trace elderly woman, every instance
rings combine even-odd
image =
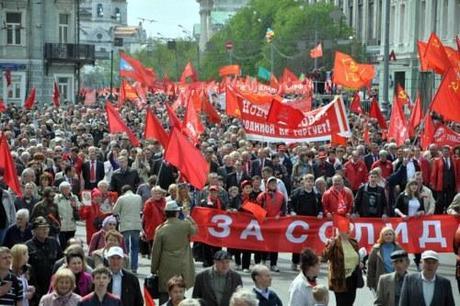
[[[310,249],[305,248],[300,255],[300,272],[290,285],[289,290],[289,299],[288,306],[311,306],[315,305],[315,301],[313,297],[312,290],[317,284],[316,279],[319,274],[320,270],[320,261],[318,256]]]
[[[144,205],[143,212],[143,230],[142,235],[144,240],[148,242],[149,246],[150,251],[152,247],[152,242],[154,237],[155,229],[166,220],[166,216],[164,210],[166,203],[165,196],[166,192],[162,188],[158,186],[154,186],[151,190],[151,198],[146,201]]]
[[[64,306],[77,306],[77,305],[81,298],[78,294],[74,293],[75,283],[76,282],[75,277],[73,273],[70,269],[64,268],[58,271],[55,275],[54,282],[52,286],[53,290],[52,292],[48,294],[43,296],[40,301],[39,306],[57,306],[55,305]]]
[[[91,193],[91,206],[86,205],[82,205],[79,211],[79,215],[81,219],[86,220],[86,241],[89,243],[94,233],[102,228],[102,223],[105,218],[109,215],[102,207],[102,194],[98,188],[94,188]]]
[[[98,182],[97,187],[100,192],[101,192],[102,196],[102,202],[100,206],[100,210],[105,213],[107,214],[111,214],[112,212],[113,206],[118,196],[116,192],[110,191],[109,190],[109,185],[108,181],[104,180]]]
[[[116,230],[117,224],[117,220],[114,216],[110,215],[105,218],[102,223],[102,227],[100,230],[93,234],[90,240],[88,252],[89,255],[92,255],[93,251],[103,248],[105,245],[105,241],[106,233],[110,231]]]
[[[393,264],[391,258],[391,253],[397,250],[401,250],[402,249],[397,242],[396,239],[397,238],[395,232],[392,228],[388,227],[384,227],[381,231],[377,243],[373,247],[369,255],[368,261],[367,282],[367,286],[372,290],[376,291],[378,282],[380,275],[387,273],[394,272]]]
[[[360,266],[359,247],[358,242],[350,236],[352,227],[348,224],[341,224],[336,231],[336,235],[329,241],[322,255],[323,260],[328,261],[329,265],[328,279],[329,289],[335,292],[336,304],[342,306],[352,306],[355,300],[357,288],[363,286]]]
[[[109,249],[114,246],[118,246],[123,247],[122,242],[123,244],[123,238],[122,234],[115,230],[109,230],[105,235],[105,243],[104,247],[101,248],[93,251],[92,255],[94,262],[94,266],[96,267],[100,265],[107,265],[106,259],[106,255]],[[128,256],[124,256],[124,268],[128,268]]]
[[[32,229],[29,223],[29,211],[24,208],[16,211],[16,223],[10,226],[7,230],[4,237],[3,246],[10,248],[14,245],[18,243],[24,243],[28,240],[32,238]]]
[[[56,195],[54,200],[58,208],[59,217],[61,226],[59,236],[60,245],[66,246],[69,239],[75,236],[76,228],[76,222],[79,218],[78,211],[80,204],[78,197],[71,192],[71,185],[68,181],[63,181],[59,186],[59,193]]]

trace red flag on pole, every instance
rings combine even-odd
[[[167,104],[165,104],[169,120],[169,124],[171,131],[173,128],[177,128],[178,130],[182,130],[182,124],[179,119],[176,115],[173,109]]]
[[[218,124],[221,122],[220,116],[218,112],[216,111],[214,107],[209,100],[209,98],[207,97],[205,97],[201,100],[203,101],[202,110],[204,112],[207,114],[208,119],[211,123]]]
[[[274,123],[281,123],[286,125],[292,128],[297,128],[304,118],[304,114],[299,110],[291,106],[281,103],[277,98],[273,98],[267,117],[267,122]]]
[[[165,160],[175,166],[181,173],[181,174],[190,184],[198,189],[202,189],[206,184],[209,171],[209,166],[206,160],[198,149],[193,146],[179,130],[173,128],[165,154]]]
[[[396,98],[398,101],[400,106],[402,107],[407,104],[409,104],[409,98],[403,87],[398,83],[396,86]]]
[[[239,98],[238,96],[233,89],[229,86],[227,86],[226,89],[226,114],[233,117],[240,118],[241,116],[241,112],[239,106]]]
[[[193,101],[189,101],[186,111],[184,119],[183,124],[184,129],[183,130],[187,136],[188,135],[192,140],[193,138],[194,143],[197,143],[198,141],[199,136],[204,132],[205,128],[204,128],[192,102]]]
[[[345,87],[355,89],[359,89],[363,87],[369,87],[375,75],[375,69],[373,65],[365,64],[360,64],[356,63],[352,57],[346,54],[336,51],[335,56],[334,65],[333,82],[341,85]]]
[[[22,197],[21,185],[20,185],[18,177],[16,172],[16,168],[15,163],[11,155],[11,151],[8,144],[7,137],[4,135],[0,135],[0,168],[3,168],[3,175],[5,183],[19,196],[17,197]]]
[[[453,121],[460,122],[460,72],[453,68],[450,68],[446,73],[440,84],[431,104],[431,109],[436,112],[443,116],[445,119]]]
[[[416,101],[415,99],[415,104],[411,112],[411,113],[408,126],[409,128],[409,136],[415,136],[415,130],[418,125],[419,125],[423,118],[423,113],[420,96],[417,96]]]
[[[188,62],[184,69],[180,78],[180,83],[185,83],[187,78],[189,78],[194,82],[195,82],[199,79],[198,78],[196,71],[193,66],[191,62]]]
[[[432,120],[431,115],[428,111],[424,117],[423,124],[423,133],[422,131],[420,142],[421,142],[421,146],[424,150],[428,149],[429,146],[432,142],[433,136],[435,132],[435,128]]]
[[[143,287],[144,295],[145,305],[148,306],[156,306],[155,302],[154,301],[147,288],[145,286]]]
[[[36,96],[36,91],[35,87],[33,87],[30,92],[29,95],[26,100],[24,104],[24,108],[28,110],[32,109],[33,106],[35,102]]]
[[[155,75],[152,69],[149,69],[143,66],[141,62],[130,56],[120,51],[120,77],[124,77],[132,79],[142,83],[150,87],[154,86]]]
[[[427,61],[426,61],[424,56],[425,54],[427,44],[425,42],[417,40],[417,44],[418,56],[420,64],[420,71],[423,72],[427,71],[428,69],[427,65],[428,67]]]
[[[323,56],[322,47],[321,43],[319,43],[316,47],[310,50],[310,57],[313,58],[318,58]]]
[[[380,109],[379,104],[375,97],[373,98],[372,99],[369,114],[370,117],[373,118],[377,119],[379,125],[381,129],[387,129],[387,125],[384,117]]]
[[[58,85],[55,79],[53,87],[53,94],[52,98],[53,102],[53,104],[57,109],[60,105],[60,94]]]
[[[147,139],[153,139],[158,141],[163,147],[163,148],[167,148],[169,137],[161,124],[157,118],[153,113],[151,109],[152,108],[147,108],[146,116],[146,120],[144,132],[144,138]]]
[[[387,136],[390,139],[394,139],[397,145],[401,145],[409,138],[406,119],[403,113],[402,108],[397,98],[393,98],[393,103],[388,131]]]
[[[126,133],[129,139],[133,146],[138,147],[140,146],[140,142],[132,131],[123,121],[118,112],[110,102],[106,102],[105,107],[106,112],[107,116],[108,125],[110,133]]]
[[[353,97],[353,99],[350,105],[350,111],[358,114],[362,114],[364,113],[361,106],[361,100],[358,92],[356,92]]]
[[[451,64],[441,41],[435,33],[431,33],[430,37],[426,46],[425,52],[423,56],[428,68],[434,71],[439,74],[444,74],[450,68]]]
[[[298,77],[290,70],[288,68],[284,68],[283,73],[280,80],[282,84],[283,83],[287,83],[294,82],[298,81]]]
[[[242,206],[242,210],[243,209],[249,212],[254,215],[254,217],[260,222],[258,223],[263,223],[264,220],[267,214],[267,211],[260,205],[256,203],[249,201],[245,201]]]

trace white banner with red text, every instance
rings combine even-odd
[[[267,218],[260,223],[252,214],[241,212],[230,212],[200,207],[195,207],[192,216],[198,225],[198,232],[191,240],[216,246],[257,251],[282,252],[299,252],[306,246],[318,252],[322,251],[328,239],[333,236],[334,228],[332,220],[318,219],[314,217],[296,216],[289,216],[277,218]],[[360,246],[369,250],[377,241],[381,229],[386,226],[392,227],[396,232],[399,244],[407,251],[411,253],[417,253],[427,249],[443,252],[453,252],[453,238],[460,220],[453,216],[445,215],[433,215],[409,219],[405,221],[400,218],[388,218],[384,220],[377,218],[356,218],[351,220],[354,227],[353,237],[359,242]]]
[[[304,142],[326,141],[331,140],[331,134],[338,134],[344,137],[350,135],[350,130],[344,104],[341,98],[338,95],[335,100],[325,106],[306,113],[304,119],[297,128],[291,128],[285,125],[280,124],[268,123],[266,120],[270,106],[257,105],[247,100],[242,100],[240,107],[242,123],[246,133],[247,139],[256,141],[293,143]]]

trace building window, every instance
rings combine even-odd
[[[69,23],[69,19],[70,19],[68,14],[59,14],[59,30],[58,28],[59,36],[59,43],[68,43],[68,39]]]
[[[404,41],[405,27],[405,5],[403,4],[401,4],[400,9],[400,28],[399,35],[400,35],[399,39],[399,43],[401,43],[401,45]]]
[[[60,94],[61,101],[65,101],[66,100],[71,101],[72,99],[72,88],[73,88],[72,84],[73,78],[65,76],[60,76],[56,78]]]
[[[113,18],[118,22],[122,21],[121,20],[121,12],[119,8],[118,7],[116,8],[115,9]]]
[[[6,13],[6,20],[7,40],[7,44],[10,45],[21,45],[21,28],[22,30],[21,21],[21,13],[17,13],[9,12],[11,13]]]
[[[3,98],[5,102],[12,103],[20,103],[24,100],[25,94],[25,73],[21,72],[11,72],[11,84],[8,88],[5,78],[3,78]]]
[[[97,7],[97,16],[102,18],[104,15],[103,8],[102,4],[98,4]]]

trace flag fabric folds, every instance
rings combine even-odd
[[[33,106],[35,102],[36,96],[36,91],[35,87],[33,87],[30,92],[24,104],[24,108],[28,110],[32,109]]]
[[[176,128],[180,130],[182,129],[182,124],[178,117],[176,115],[173,109],[167,104],[166,103],[166,108],[169,120],[169,125],[171,130],[173,129],[171,128]]]
[[[415,137],[415,130],[419,124],[420,124],[423,119],[423,110],[422,108],[420,96],[417,96],[414,106],[411,111],[411,113],[408,126],[409,130],[409,136],[413,137],[414,135]]]
[[[400,101],[396,96],[393,100],[392,110],[391,113],[390,122],[387,135],[388,139],[394,139],[397,145],[401,145],[409,138],[406,119],[403,112],[402,107],[399,101]]]
[[[387,129],[387,125],[384,117],[380,109],[379,104],[375,97],[374,97],[371,102],[369,114],[370,117],[373,118],[377,119],[379,126],[382,129]]]
[[[169,138],[168,134],[167,134],[162,125],[155,115],[151,109],[152,108],[147,108],[146,115],[146,119],[144,133],[144,138],[147,139],[151,139],[156,140],[165,148],[167,147]]]
[[[354,61],[351,56],[337,51],[335,54],[333,81],[334,83],[339,84],[345,87],[353,89],[359,89],[363,87],[369,87],[375,75],[375,69],[373,65],[365,64],[359,64]]]
[[[141,62],[137,60],[123,52],[120,51],[120,72],[119,70],[120,77],[124,77],[129,78],[142,83],[147,86],[154,86],[155,75],[152,69],[149,69],[143,66]]]
[[[3,174],[4,182],[19,196],[17,197],[22,197],[22,192],[20,183],[17,175],[15,163],[11,155],[11,151],[8,144],[7,138],[3,133],[0,137],[0,167],[3,168]]]
[[[431,33],[430,37],[426,46],[425,52],[423,56],[423,60],[425,61],[427,68],[432,70],[439,74],[443,74],[447,72],[447,71],[451,65],[449,59],[447,55],[444,47],[441,41],[435,33]]]
[[[249,201],[245,201],[242,206],[242,209],[247,211],[254,215],[254,217],[260,222],[258,223],[263,223],[264,220],[267,214],[267,211],[260,205],[256,203]]]
[[[182,176],[193,186],[198,189],[203,189],[207,181],[209,170],[209,166],[206,160],[198,149],[194,147],[180,131],[173,128],[165,154],[165,160],[172,164],[180,171]]]
[[[284,104],[278,99],[274,98],[271,104],[267,117],[267,122],[274,123],[279,123],[284,124],[292,128],[297,128],[304,118],[304,114],[299,110],[291,106]]]
[[[110,102],[106,102],[105,107],[106,112],[107,116],[108,125],[110,133],[126,133],[130,141],[133,145],[134,147],[138,147],[140,146],[140,142],[132,131],[123,121],[118,112]]]
[[[53,91],[53,97],[52,95],[53,104],[55,107],[59,107],[60,105],[60,94],[57,82],[55,81],[54,80]]]
[[[190,100],[187,106],[187,107],[183,123],[183,132],[191,138],[194,142],[195,143],[199,142],[198,141],[199,136],[203,133],[205,129],[201,122],[199,117],[193,104],[191,100]]]
[[[239,65],[226,65],[228,66],[224,66],[219,69],[219,75],[222,77],[230,75],[240,75],[241,73],[241,69]]]
[[[456,69],[450,68],[446,73],[440,84],[438,89],[434,97],[431,105],[431,109],[436,112],[443,116],[445,119],[453,121],[460,122],[460,72]]]
[[[355,93],[353,97],[353,99],[350,105],[350,111],[358,114],[362,114],[364,113],[362,108],[361,105],[361,99],[358,93]]]
[[[409,104],[410,100],[407,94],[402,86],[398,83],[396,86],[396,99],[397,99],[400,106],[402,107],[407,104]]]
[[[239,98],[238,96],[233,89],[229,86],[227,86],[226,89],[226,114],[233,117],[240,118],[241,114],[239,106]]]
[[[323,56],[322,46],[320,42],[316,47],[310,50],[310,57],[313,58],[318,58]]]
[[[187,79],[188,78],[189,78],[194,82],[196,82],[198,79],[197,73],[193,66],[191,62],[188,62],[185,67],[181,75],[180,80],[181,83],[185,83]]]

